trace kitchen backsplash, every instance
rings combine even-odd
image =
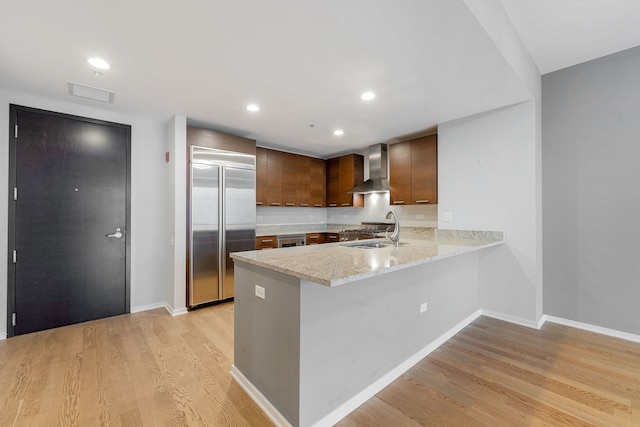
[[[311,208],[279,207],[257,207],[257,225],[300,224],[359,224],[363,221],[385,221],[385,215],[391,208],[396,212],[402,226],[413,227],[438,227],[438,205],[429,205],[389,206],[389,193],[365,194],[365,208]]]

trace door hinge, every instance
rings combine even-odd
[[[15,250],[13,250],[13,263],[16,263],[17,261],[17,251]]]
[[[12,326],[16,327],[16,316],[17,318],[15,311],[12,315]]]
[[[18,191],[17,187],[14,187],[13,196],[13,200],[16,201],[18,200]]]
[[[17,140],[18,136],[18,126],[16,123],[14,130],[14,136]]]

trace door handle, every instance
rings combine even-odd
[[[115,233],[110,234],[106,234],[105,236],[111,238],[115,238],[120,239],[123,235],[122,231],[121,233],[121,228],[117,227]]]

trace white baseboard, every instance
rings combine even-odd
[[[165,309],[168,311],[171,316],[175,316],[182,315],[188,313],[188,311],[186,307],[175,309],[165,302],[164,305]]]
[[[131,306],[130,313],[136,313],[144,311],[146,311],[159,308],[165,308],[166,304],[165,302],[160,302],[156,303],[138,306],[132,307]]]
[[[602,327],[592,325],[584,323],[548,315],[542,316],[543,323],[547,321],[559,324],[605,335],[633,342],[640,343],[640,335],[633,334]]]
[[[540,329],[544,323],[544,316],[542,316],[538,322],[533,321],[509,315],[489,310],[482,309],[481,312],[482,315],[515,324],[535,329]]]
[[[481,310],[477,310],[448,331],[436,339],[392,370],[350,399],[316,423],[314,427],[332,426],[338,422],[365,402],[374,396],[428,355],[467,326],[481,315]]]
[[[332,426],[375,395],[448,340],[481,315],[481,311],[479,310],[470,315],[425,347],[407,359],[395,368],[315,423],[314,427]],[[278,426],[292,426],[267,399],[234,365],[231,370],[231,375],[274,423]]]
[[[230,373],[234,379],[247,393],[251,398],[277,427],[290,427],[292,426],[286,419],[270,402],[233,364]]]

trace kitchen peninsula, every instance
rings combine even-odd
[[[442,230],[431,230],[430,238],[414,233],[401,235],[401,244],[374,248],[353,247],[354,242],[232,253],[236,271],[234,362],[231,374],[278,424],[295,426],[332,425],[439,345],[441,339],[479,310],[478,269],[479,250],[499,245],[504,242],[503,233]],[[385,241],[368,239],[367,243]]]

